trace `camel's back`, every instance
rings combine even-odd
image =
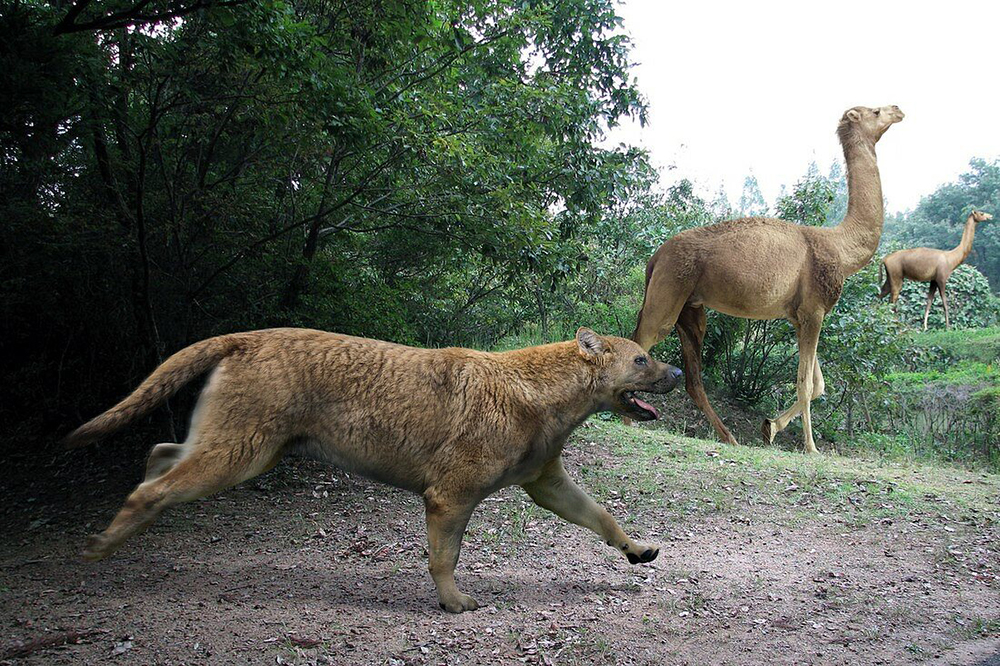
[[[911,280],[918,281],[929,281],[938,277],[941,272],[947,270],[948,265],[946,252],[935,248],[919,247],[896,251],[888,255],[883,261],[889,271]]]
[[[689,301],[693,304],[700,304],[735,316],[766,319],[786,317],[789,305],[803,289],[803,279],[818,252],[823,255],[824,244],[814,228],[796,225],[780,219],[755,217],[730,220],[714,225],[686,230],[664,243],[651,260],[672,274],[672,278],[692,289]]]

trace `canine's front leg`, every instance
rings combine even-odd
[[[458,613],[479,608],[476,600],[458,590],[455,580],[454,573],[459,556],[462,537],[477,502],[457,501],[434,489],[430,489],[424,494],[429,548],[429,570],[437,588],[440,606],[449,612]]]
[[[545,466],[539,478],[522,486],[537,504],[552,511],[564,519],[587,528],[598,534],[608,544],[623,553],[631,564],[651,561],[657,557],[659,548],[637,544],[627,536],[608,512],[591,498],[570,479],[563,466],[561,458],[556,458]]]

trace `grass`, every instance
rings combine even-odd
[[[1000,385],[1000,364],[964,359],[950,364],[943,368],[934,368],[917,372],[898,372],[887,375],[887,380],[894,384],[897,389],[924,389],[930,384],[980,386],[987,384]]]
[[[679,521],[696,514],[748,512],[759,506],[771,507],[773,516],[792,522],[822,514],[840,514],[847,523],[859,526],[884,519],[908,517],[915,513],[948,513],[952,517],[993,521],[1000,520],[1000,476],[925,463],[856,459],[829,453],[813,456],[770,448],[735,446],[678,436],[654,429],[629,427],[592,418],[576,433],[577,438],[592,442],[618,459],[614,465],[591,465],[584,468],[582,482],[600,501],[619,500],[627,506],[660,504]]]
[[[924,332],[913,332],[912,341],[915,346],[933,351],[947,359],[968,359],[982,363],[993,364],[1000,363],[1000,326],[986,328],[957,330],[940,330]]]
[[[979,617],[965,618],[955,617],[956,623],[959,627],[958,633],[961,638],[968,640],[983,638],[993,636],[1000,635],[1000,618],[987,618]]]

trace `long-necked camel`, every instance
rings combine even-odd
[[[880,275],[884,270],[885,280],[881,290],[880,299],[889,294],[891,303],[896,304],[904,279],[922,282],[930,282],[923,322],[923,330],[927,330],[929,312],[935,295],[935,290],[940,291],[945,317],[946,329],[950,328],[949,313],[945,285],[951,274],[968,257],[972,247],[976,226],[980,222],[992,219],[992,215],[974,210],[967,219],[961,240],[958,246],[949,251],[923,247],[907,249],[894,252],[885,257],[880,267]]]
[[[705,306],[730,315],[751,319],[789,319],[797,333],[799,356],[796,403],[777,417],[763,421],[762,432],[767,443],[797,415],[802,412],[806,452],[816,452],[811,426],[810,401],[823,393],[824,383],[816,352],[822,321],[839,298],[844,280],[867,264],[877,250],[883,225],[883,201],[874,145],[891,125],[905,117],[896,105],[877,108],[855,107],[844,112],[837,129],[848,169],[849,204],[843,223],[833,228],[808,227],[772,218],[745,218],[687,230],[666,241],[647,262],[645,294],[633,338],[646,351],[665,337],[676,324],[681,345],[688,393],[710,421],[721,440],[734,444],[736,440],[717,415],[707,399],[701,377],[701,351],[706,322]]]

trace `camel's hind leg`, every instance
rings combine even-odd
[[[939,284],[939,291],[941,296],[944,312],[945,318],[946,330],[950,330],[949,308],[947,299],[946,294],[946,290],[945,283],[943,282]]]
[[[764,441],[768,444],[773,443],[775,435],[786,427],[791,420],[798,416],[802,408],[800,403],[797,399],[794,404],[774,419],[765,419],[761,428]],[[814,400],[825,393],[825,381],[820,366],[818,357],[816,357],[814,363],[812,391],[812,399]]]
[[[931,281],[929,284],[928,294],[923,321],[923,330],[926,331],[928,327],[928,318],[929,314],[937,287],[937,282]]]
[[[683,297],[679,296],[682,290],[673,288],[669,285],[662,285],[654,272],[653,278],[647,285],[643,306],[638,314],[636,326],[631,339],[647,351],[665,338],[673,329],[679,314],[684,306],[687,297],[685,292]],[[628,425],[633,425],[634,421],[623,416],[623,424]]]
[[[704,307],[684,306],[677,320],[677,328],[684,364],[684,372],[687,392],[706,417],[716,431],[720,441],[735,445],[739,443],[715,412],[709,401],[704,388],[701,369],[702,345],[706,329],[706,313]]]
[[[130,537],[146,529],[168,506],[206,496],[251,478],[273,467],[280,457],[281,449],[273,443],[258,437],[251,441],[249,434],[240,433],[239,437],[228,439],[203,435],[193,451],[160,475],[143,482],[130,495],[122,508],[107,529],[100,534],[91,536],[83,553],[84,559],[99,560],[113,553]],[[163,453],[160,459],[167,459],[171,454]]]

